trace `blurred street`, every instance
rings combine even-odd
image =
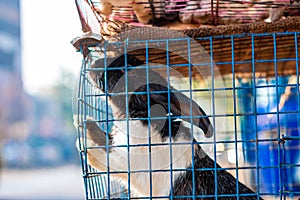
[[[1,173],[0,182],[0,199],[17,200],[33,200],[37,199],[42,200],[80,200],[84,199],[84,191],[83,180],[81,176],[81,170],[80,166],[72,165],[58,167],[54,168],[32,169],[25,170],[15,169],[2,169]]]
[[[0,0],[0,199],[11,200],[80,200],[85,199],[83,181],[81,176],[80,159],[75,144],[77,133],[72,121],[72,97],[76,76],[81,64],[81,57],[70,43],[71,39],[81,33],[76,6],[73,1],[7,0]],[[41,9],[46,3],[48,9]],[[57,31],[64,28],[63,32]],[[43,49],[41,52],[36,49]]]

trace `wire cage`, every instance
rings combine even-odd
[[[300,199],[300,113],[299,57],[300,20],[297,14],[298,2],[226,1],[209,1],[199,5],[200,12],[194,5],[194,1],[163,1],[163,11],[157,11],[156,4],[162,2],[139,3],[151,7],[152,15],[152,22],[143,23],[132,6],[112,5],[112,11],[108,14],[101,13],[104,1],[84,0],[76,0],[84,35],[73,40],[73,45],[84,55],[74,98],[74,121],[78,134],[77,147],[80,153],[86,195],[86,199],[277,199]],[[224,24],[220,26],[196,26],[182,22],[162,25],[171,29],[157,28],[153,15],[188,12],[186,4],[200,13],[205,11],[210,17],[206,22],[210,25]],[[223,20],[234,18],[230,12],[224,12],[224,6],[242,14],[241,9],[248,11],[259,4],[261,9],[255,9],[263,20],[267,17],[262,6],[289,7],[284,11],[295,15],[272,23],[260,22],[259,19],[239,16],[242,20]],[[212,137],[204,137],[207,130],[198,128],[194,125],[208,119],[212,126]],[[200,148],[211,164],[199,167],[196,155]],[[179,131],[186,132],[187,136],[174,136],[173,126],[179,123],[183,125]],[[234,182],[224,181],[221,177],[226,170]],[[112,74],[119,80],[112,89]],[[118,141],[118,132],[123,132],[123,143]],[[155,109],[157,104],[165,106],[162,112]],[[202,186],[198,175],[205,177],[206,181]],[[180,104],[180,113],[176,114],[176,104]],[[198,104],[201,112],[192,110]],[[142,100],[144,104],[134,101],[135,98]],[[203,9],[205,4],[210,5],[207,10]],[[244,185],[250,190],[240,190]],[[119,105],[119,99],[127,103]],[[139,121],[144,126],[135,126]],[[137,111],[147,115],[136,115]],[[186,178],[185,174],[190,174],[191,178]],[[172,28],[182,30],[173,32]],[[181,156],[176,157],[177,150]],[[157,164],[161,158],[162,165]],[[210,178],[205,175],[212,173]]]

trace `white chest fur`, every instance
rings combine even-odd
[[[146,127],[139,121],[132,121],[128,122],[118,122],[114,128],[114,134],[113,145],[119,146],[123,145],[128,146],[128,141],[130,147],[116,147],[115,151],[123,162],[122,165],[126,171],[130,171],[130,184],[131,190],[139,196],[169,196],[171,185],[171,179],[173,184],[180,171],[176,170],[185,169],[191,162],[192,150],[191,141],[179,136],[175,141],[172,139],[167,138],[163,141],[159,133],[152,129],[152,127]],[[175,171],[171,173],[175,168]]]
[[[144,126],[140,121],[120,121],[115,123],[112,134],[113,138],[113,147],[109,153],[109,162],[107,162],[107,156],[105,151],[99,151],[103,149],[93,149],[89,150],[89,160],[92,166],[102,171],[107,171],[109,165],[111,176],[121,181],[131,191],[131,196],[138,197],[168,197],[170,190],[179,173],[183,173],[186,168],[190,165],[192,157],[192,148],[191,141],[182,136],[184,134],[178,133],[180,135],[174,140],[167,137],[163,141],[159,132],[157,132],[151,127]]]

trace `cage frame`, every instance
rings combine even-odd
[[[271,24],[261,23],[238,25],[234,25],[214,27],[208,27],[186,30],[182,30],[183,33],[199,41],[202,46],[207,50],[216,63],[224,67],[220,69],[221,75],[236,75],[241,78],[249,77],[254,79],[258,77],[275,77],[276,81],[280,75],[297,75],[297,83],[292,85],[299,88],[299,53],[298,55],[300,32],[300,17],[291,17]],[[107,38],[104,34],[99,37],[91,37],[91,33],[99,33],[100,29],[90,25],[99,22],[98,16],[92,16],[96,14],[92,9],[93,14],[87,18],[83,14],[78,3],[80,0],[76,0],[77,6],[82,24],[82,28],[85,33],[90,33],[85,37],[80,37],[72,44],[86,57],[86,51],[88,46],[96,42],[96,46],[101,42]],[[261,68],[258,70],[253,66],[257,61],[255,57],[256,52],[253,51],[256,38],[264,38],[260,41],[266,41],[271,40],[271,47],[261,50],[269,53],[265,56],[269,59],[261,60],[257,62],[275,62],[267,68]],[[235,44],[244,41],[246,37],[251,46],[251,50],[247,57],[238,58],[236,55],[243,54],[243,52],[236,51]],[[283,51],[277,52],[277,49],[284,48],[285,45],[289,46],[290,44],[294,44],[294,51],[290,52],[293,58],[287,58]],[[235,60],[249,60],[249,65],[244,71],[242,67],[235,67],[239,62]],[[226,62],[220,53],[230,46],[227,55],[231,56]],[[142,60],[145,59],[142,55],[146,52],[130,52],[131,55],[135,55]],[[281,142],[283,146],[285,141],[293,138],[279,136]],[[277,41],[277,37],[283,37],[288,43],[279,44],[280,40]],[[150,60],[154,62],[163,63],[159,58],[153,56]],[[281,191],[279,195],[282,199],[290,191]],[[83,174],[86,174],[88,166],[85,160],[85,166],[83,166]],[[83,133],[87,131],[83,125],[78,132]],[[161,51],[153,50],[154,55],[160,55]],[[82,0],[88,4],[88,8],[92,8],[88,0]],[[86,196],[93,198],[88,192],[88,188],[86,188]],[[86,67],[84,62],[89,59],[83,59],[83,69]],[[86,175],[84,175],[86,186],[88,180]],[[115,32],[124,31],[122,27]],[[233,84],[233,91],[238,88]],[[125,25],[129,31],[132,27]],[[93,184],[96,188],[96,182],[90,185],[90,188]],[[173,59],[178,61],[178,56]],[[295,68],[291,67],[295,62]],[[281,86],[277,82],[276,87]],[[87,121],[83,117],[82,122]],[[277,58],[283,56],[282,60]],[[119,28],[122,24],[117,24]],[[187,72],[185,76],[190,76]],[[81,154],[86,154],[86,152],[81,152]],[[294,195],[299,195],[296,191]],[[219,47],[220,52],[216,51]],[[277,111],[276,115],[280,115]],[[231,50],[234,46],[234,51]],[[269,73],[263,73],[267,71]]]

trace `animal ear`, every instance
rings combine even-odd
[[[183,120],[189,123],[193,123],[196,126],[202,129],[206,137],[211,137],[213,134],[213,128],[211,123],[205,112],[203,110],[196,102],[190,99],[186,96],[180,92],[175,93],[171,91],[170,96],[170,100],[169,100],[167,92],[162,94],[163,93],[151,93],[150,96],[151,100],[152,100],[164,106],[167,112],[170,106],[170,111],[173,115],[177,116],[181,116]],[[167,88],[166,90],[163,91],[167,91]],[[171,90],[173,89],[172,87]]]

